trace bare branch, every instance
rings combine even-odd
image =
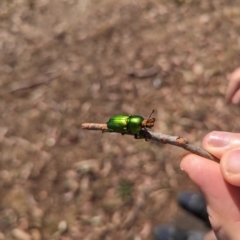
[[[160,133],[153,132],[151,131],[147,131],[146,136],[147,139],[165,144],[169,144],[177,146],[185,149],[195,154],[203,157],[214,161],[219,162],[219,159],[200,147],[194,145],[189,143],[188,142],[185,138],[178,136],[173,136],[167,135]],[[144,132],[146,132],[145,129]]]
[[[107,124],[93,123],[83,123],[82,125],[82,129],[91,130],[98,130],[106,132],[110,132],[109,131],[107,127]]]
[[[219,162],[219,159],[200,147],[194,145],[189,143],[185,138],[178,136],[172,136],[164,134],[158,132],[158,133],[150,131],[142,130],[141,133],[144,137],[146,139],[147,139],[164,144],[169,144],[177,146],[185,149],[195,154],[200,156],[214,161]],[[82,125],[82,129],[91,130],[99,130],[103,132],[109,132],[108,127],[107,129],[107,124],[89,123],[83,123]]]

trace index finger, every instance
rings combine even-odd
[[[229,80],[229,84],[227,88],[226,95],[226,100],[229,104],[230,103],[234,95],[240,87],[240,68],[238,68],[230,75]]]

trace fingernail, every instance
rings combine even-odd
[[[224,132],[214,131],[210,133],[207,143],[212,147],[223,147],[229,144],[231,140],[230,134],[228,132]]]
[[[231,174],[235,174],[238,173],[239,175],[240,171],[240,150],[236,150],[229,153],[228,159],[226,160],[225,167],[227,172]]]

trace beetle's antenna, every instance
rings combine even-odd
[[[148,119],[150,119],[150,118],[154,112],[154,108],[151,113],[152,114],[150,114]]]

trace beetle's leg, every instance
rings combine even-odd
[[[148,141],[145,135],[143,135],[140,137],[145,139],[145,141]]]
[[[140,139],[139,138],[137,134],[134,134],[134,138],[136,139]]]
[[[145,141],[148,141],[146,137],[146,134],[143,134],[143,136],[145,139]],[[147,133],[147,129],[144,125],[144,129]],[[154,110],[153,111],[154,113]],[[152,114],[152,113],[151,112],[151,114]]]
[[[144,127],[143,126],[144,130],[143,129],[137,134],[135,135],[137,135],[137,139],[141,139],[144,138],[146,142],[147,140],[148,142],[147,134],[148,132],[145,126]]]
[[[134,138],[137,139],[142,139],[143,137],[143,135],[139,133],[135,134],[134,133]]]

